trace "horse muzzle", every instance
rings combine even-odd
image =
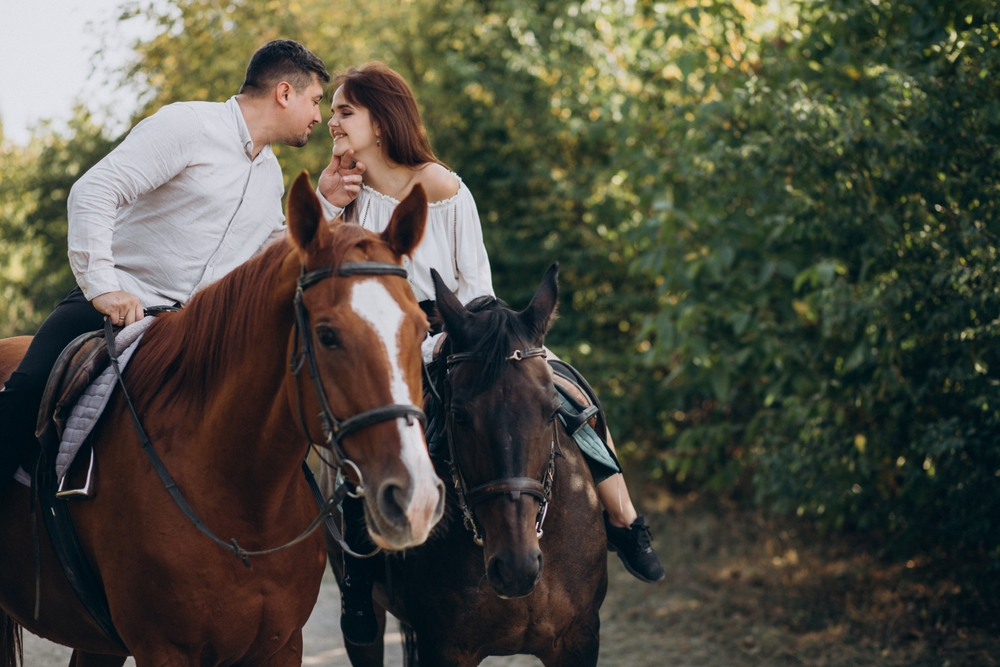
[[[420,545],[425,542],[433,528],[443,515],[445,492],[444,485],[435,474],[432,479],[416,483],[391,477],[382,481],[375,493],[369,491],[365,502],[367,522],[371,539],[378,546],[387,550],[400,550]]]
[[[543,568],[543,554],[539,548],[535,547],[518,552],[507,550],[496,552],[487,562],[487,578],[491,587],[498,596],[504,599],[523,597],[531,593],[542,574]]]

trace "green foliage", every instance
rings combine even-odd
[[[797,511],[833,528],[849,525],[886,530],[904,550],[931,543],[972,560],[997,559],[1000,469],[995,338],[1000,314],[997,244],[1000,93],[995,73],[1000,62],[996,3],[877,3],[845,0],[803,4],[797,21],[763,44],[759,64],[718,101],[700,104],[684,134],[683,152],[663,182],[667,193],[645,233],[659,236],[659,247],[643,255],[642,266],[662,275],[659,310],[649,315],[646,331],[653,340],[648,366],[665,377],[657,398],[679,406],[663,463],[674,474],[713,474],[708,480],[728,481],[738,468],[751,468],[760,501],[779,511]]]
[[[74,181],[107,153],[117,143],[107,138],[84,109],[78,108],[63,134],[44,127],[35,131],[27,146],[17,146],[8,142],[0,143],[0,264],[3,268],[0,280],[0,337],[33,332],[54,307],[75,285],[67,258],[67,224],[66,201]]]
[[[825,530],[858,527],[883,531],[900,550],[963,553],[969,564],[1000,563],[1000,472],[997,335],[1000,310],[997,258],[1000,116],[997,2],[822,0],[762,3],[745,0],[596,0],[537,3],[524,0],[376,0],[344,11],[318,1],[174,0],[142,10],[161,28],[155,38],[136,45],[136,59],[124,76],[146,94],[142,116],[179,99],[224,100],[238,90],[250,52],[269,38],[292,37],[311,47],[335,72],[377,57],[402,72],[417,93],[434,149],[468,184],[479,204],[498,295],[523,307],[550,261],[561,261],[561,317],[548,342],[585,372],[608,407],[621,451],[663,482],[726,492],[749,480],[764,506],[812,518]],[[66,137],[40,135],[26,148],[3,145],[0,197],[4,210],[2,304],[12,331],[30,330],[70,281],[65,263],[65,196],[72,179],[113,145],[82,115]],[[315,176],[328,160],[330,143],[320,126],[306,149],[278,149],[287,178],[306,168]]]

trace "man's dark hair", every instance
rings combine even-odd
[[[274,40],[260,47],[253,55],[247,68],[244,82],[239,92],[253,97],[265,94],[282,81],[289,83],[300,94],[312,83],[314,75],[324,87],[331,80],[323,62],[314,54],[296,41],[290,40]]]

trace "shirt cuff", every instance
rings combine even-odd
[[[422,343],[421,348],[423,361],[425,365],[430,364],[433,360],[434,350],[437,342],[444,333],[440,333],[433,335],[427,336]]]
[[[99,269],[84,274],[78,278],[78,283],[85,297],[91,301],[98,296],[106,293],[122,290],[116,276],[114,269]]]
[[[333,220],[341,216],[344,209],[336,206],[329,202],[317,189],[316,193],[322,206],[324,216],[329,220]]]

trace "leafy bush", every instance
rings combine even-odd
[[[662,307],[647,317],[646,333],[653,339],[647,367],[665,376],[655,399],[680,406],[661,460],[667,471],[725,484],[749,469],[760,501],[776,510],[814,517],[822,526],[879,528],[892,535],[894,545],[910,551],[928,547],[1000,564],[1000,471],[997,337],[1000,309],[997,255],[1000,124],[998,16],[996,3],[894,3],[841,0],[805,3],[793,28],[765,45],[755,70],[720,100],[698,106],[645,232],[658,238],[657,248],[642,255],[642,267],[665,277],[660,294]]]

